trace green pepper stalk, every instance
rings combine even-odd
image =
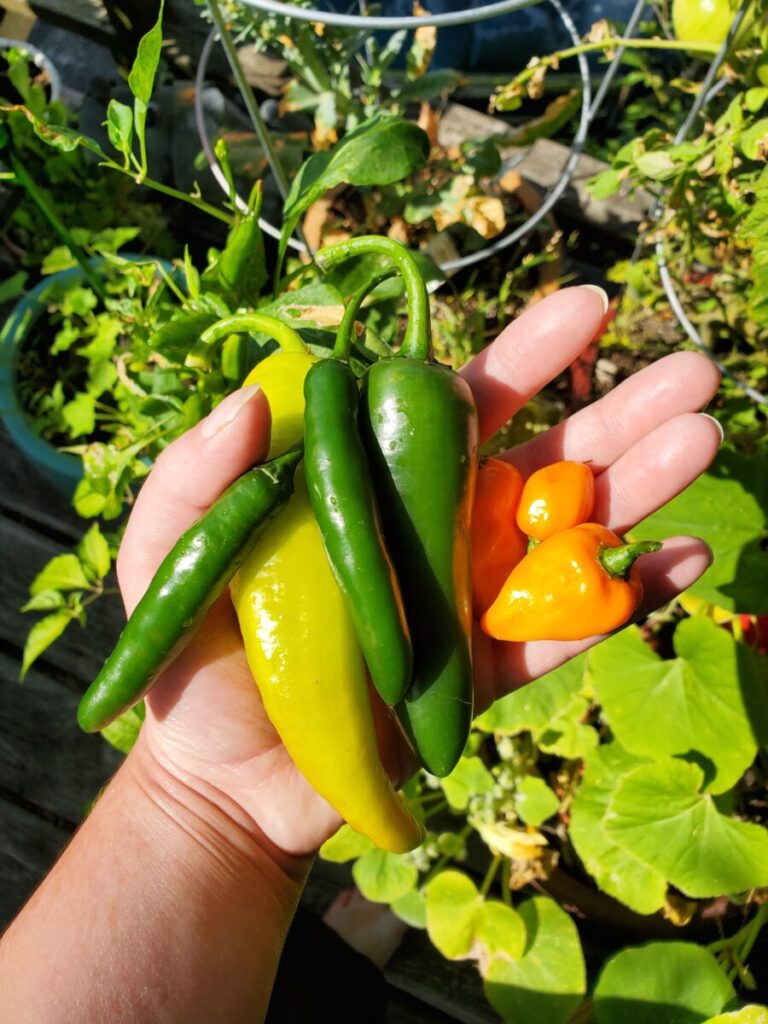
[[[357,427],[359,392],[357,378],[347,362],[355,316],[366,294],[394,272],[390,268],[377,275],[355,294],[345,310],[331,357],[313,364],[305,378],[305,474],[310,498],[329,562],[341,590],[374,684],[386,703],[395,704],[403,697],[412,678],[413,654],[399,584],[383,538],[368,461]]]
[[[198,342],[186,356],[185,366],[209,370],[217,345],[232,334],[255,332],[266,334],[278,342],[283,352],[293,352],[306,353],[306,346],[300,335],[292,328],[283,322],[266,314],[255,312],[232,315],[216,322],[202,333]]]
[[[408,305],[408,323],[399,355],[377,361],[364,375],[359,428],[368,452],[386,540],[401,586],[414,649],[414,669],[412,685],[396,710],[423,766],[438,777],[448,775],[461,755],[470,731],[472,712],[470,520],[477,461],[477,413],[468,384],[447,367],[432,362],[428,295],[414,259],[402,245],[384,237],[359,237],[322,250],[314,258],[322,271],[356,256],[375,252],[395,263],[404,281]]]
[[[248,471],[235,481],[193,526],[183,534],[161,564],[97,677],[82,698],[78,710],[78,721],[82,729],[91,732],[100,730],[139,701],[197,632],[210,608],[221,595],[267,525],[287,504],[292,493],[294,472],[302,456],[301,444],[281,456]]]

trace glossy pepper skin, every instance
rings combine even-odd
[[[237,479],[192,527],[177,542],[161,564],[96,679],[82,697],[78,710],[78,723],[87,732],[99,731],[140,700],[149,690],[156,679],[194,636],[210,608],[224,591],[260,534],[288,502],[293,489],[294,472],[301,458],[301,451],[298,446],[277,459],[254,468]]]
[[[304,468],[310,498],[333,573],[340,587],[371,677],[382,699],[390,705],[397,703],[404,695],[412,678],[413,653],[398,580],[384,541],[367,457],[357,430],[359,391],[356,375],[343,358],[348,356],[351,325],[364,296],[380,282],[374,278],[349,302],[340,327],[332,357],[320,360],[310,368],[305,381],[305,451]]]
[[[489,458],[479,466],[471,521],[473,602],[474,614],[479,617],[491,606],[511,571],[526,554],[529,539],[516,524],[517,509],[523,488],[523,477],[514,465],[504,460]]]
[[[364,663],[344,598],[333,576],[301,472],[297,475],[296,491],[281,521],[260,539],[232,583],[232,594],[249,662],[268,715],[290,755],[312,786],[355,828],[379,846],[393,852],[404,852],[420,844],[423,833],[393,788],[379,759]],[[316,357],[292,353],[276,353],[254,367],[245,384],[259,383],[270,402],[274,442],[293,444],[303,434],[303,380]]]
[[[490,636],[504,641],[578,640],[612,631],[627,622],[642,600],[643,590],[635,562],[640,555],[661,549],[660,543],[649,541],[626,545],[616,533],[598,524],[588,523],[558,533],[541,542],[512,571],[496,600],[482,618],[480,627]]]
[[[400,355],[375,362],[364,375],[359,429],[369,456],[386,538],[400,582],[414,649],[413,683],[396,710],[423,766],[437,777],[449,774],[464,750],[472,719],[470,519],[477,465],[477,415],[471,391],[465,381],[448,368],[430,361],[429,307],[426,289],[409,252],[399,244],[385,238],[363,236],[322,250],[315,258],[323,270],[358,254],[377,253],[389,258],[401,271],[408,301],[409,319]]]
[[[588,522],[593,513],[595,496],[594,477],[588,464],[570,461],[561,461],[543,467],[531,475],[525,483],[521,494],[517,516],[517,523],[521,531],[539,542],[560,531]]]

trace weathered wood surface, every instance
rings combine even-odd
[[[0,645],[0,930],[13,918],[60,853],[101,788],[118,767],[122,757],[99,737],[83,735],[77,727],[75,713],[79,696],[107,654],[124,620],[118,597],[105,598],[91,607],[87,630],[73,625],[32,668],[23,684],[18,682],[21,651],[32,617],[20,614],[30,580],[51,556],[71,548],[83,531],[83,524],[73,512],[68,502],[36,474],[0,429],[0,556],[4,565]],[[387,1024],[490,1024],[497,1019],[483,999],[480,979],[470,965],[448,963],[433,949],[423,933],[410,932],[384,971],[390,988]],[[301,901],[311,911],[321,916],[343,888],[352,884],[349,866],[317,862]]]

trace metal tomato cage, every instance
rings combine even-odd
[[[241,4],[255,11],[343,28],[396,31],[424,26],[444,27],[475,23],[543,2],[554,8],[574,45],[578,46],[582,40],[572,19],[559,0],[498,0],[473,9],[436,14],[414,15],[407,18],[364,14],[349,14],[297,6],[277,0],[238,0]],[[587,58],[583,53],[577,56],[582,97],[578,126],[570,147],[570,154],[557,181],[549,190],[540,207],[519,226],[498,240],[476,252],[440,264],[440,269],[447,272],[462,270],[505,250],[527,236],[549,213],[571,181],[591,125],[603,102],[620,65],[625,47],[618,47],[593,98]],[[218,0],[206,0],[214,25],[205,42],[197,68],[195,87],[195,118],[200,141],[215,178],[225,193],[230,194],[226,178],[215,156],[205,125],[202,96],[210,53],[217,40],[221,43],[257,137],[263,149],[281,195],[285,200],[289,184],[251,88],[245,76]],[[761,404],[768,405],[768,397],[745,384],[711,354],[686,312],[669,270],[663,243],[659,241],[654,248],[661,281],[671,308],[690,341],[716,363],[722,373],[735,381],[748,397]],[[685,140],[704,106],[728,83],[726,79],[714,81],[752,0],[742,0],[726,38],[710,64],[701,87],[674,138],[673,146]],[[627,37],[633,36],[648,0],[637,0],[624,30]],[[298,230],[297,237],[289,239],[289,246],[297,252],[312,253]],[[658,220],[664,210],[664,200],[660,195],[650,214],[651,222]],[[266,234],[279,239],[280,231],[262,217],[259,223]],[[246,210],[246,202],[237,194],[234,198],[239,209]],[[633,259],[639,256],[642,242],[639,238]],[[361,10],[365,9],[364,0],[358,0]]]

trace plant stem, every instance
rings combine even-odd
[[[336,339],[332,353],[333,358],[343,360],[348,359],[352,343],[355,319],[365,298],[380,284],[396,274],[396,268],[389,267],[382,270],[372,276],[350,299],[346,307],[336,335]]]
[[[479,890],[481,895],[485,896],[488,892],[495,879],[498,870],[502,863],[503,859],[502,854],[495,854],[490,864]]]
[[[8,155],[16,180],[26,192],[45,218],[67,247],[80,266],[87,280],[103,304],[107,301],[108,295],[101,281],[93,268],[85,251],[74,241],[69,232],[36,183],[13,151],[9,149]]]
[[[233,216],[194,196],[189,195],[148,177],[134,175],[131,171],[112,161],[101,161],[100,165],[127,175],[135,180],[137,184],[146,186],[180,201],[188,203],[203,212],[231,226],[235,220]]]

